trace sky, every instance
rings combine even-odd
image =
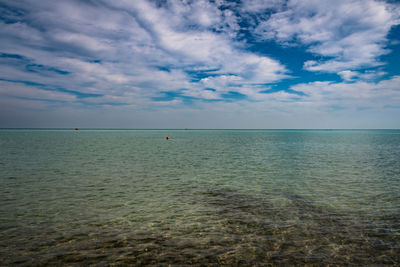
[[[184,0],[84,0],[0,0],[0,128],[185,128],[284,129],[288,128],[351,129],[400,128],[400,1],[354,0],[249,0],[245,1],[209,0],[188,1]]]

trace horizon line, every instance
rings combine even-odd
[[[133,130],[400,130],[400,128],[115,128],[111,127],[107,128],[90,127],[86,128],[74,127],[0,127],[0,130],[75,130]]]

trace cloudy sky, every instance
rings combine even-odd
[[[251,0],[244,1],[210,0],[147,0],[85,0],[3,0],[0,4],[0,127],[163,128],[400,128],[400,3],[396,1],[352,0]]]

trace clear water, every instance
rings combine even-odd
[[[181,264],[210,265],[320,264],[359,265],[369,264],[386,265],[400,265],[400,130],[344,131],[222,130],[218,131],[194,130],[0,130],[0,265],[128,265],[177,265]],[[169,142],[164,138],[168,135],[172,136]]]

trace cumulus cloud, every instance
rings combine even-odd
[[[307,103],[316,106],[322,107],[335,106],[342,106],[346,108],[368,107],[372,108],[390,106],[397,106],[400,102],[400,90],[399,86],[400,82],[400,76],[395,76],[390,79],[377,82],[373,82],[359,81],[351,83],[338,83],[326,81],[327,82],[314,82],[292,86],[293,90],[304,92],[307,95],[303,97],[298,102]],[[349,76],[352,77],[353,73]]]
[[[352,71],[348,70],[343,70],[345,71],[341,71],[337,73],[342,77],[343,80],[347,81],[351,81],[360,74],[357,73],[357,72]]]
[[[298,42],[308,47],[308,51],[324,57],[319,61],[308,61],[304,63],[304,68],[311,71],[317,71],[338,72],[343,70],[377,66],[383,64],[379,59],[380,56],[390,52],[385,48],[387,41],[386,37],[392,26],[400,24],[400,7],[382,1],[368,0],[337,1],[289,0],[284,10],[272,14],[268,20],[262,22],[256,27],[255,32],[261,39],[273,39],[285,44],[294,44]]]
[[[69,0],[49,1],[20,0],[0,4],[0,97],[13,100],[22,109],[30,100],[38,109],[52,106],[81,108],[97,106],[110,109],[122,106],[138,110],[191,106],[206,108],[217,106],[214,110],[225,109],[248,109],[254,105],[260,108],[273,108],[287,111],[289,106],[326,106],[341,101],[350,106],[350,102],[370,105],[380,103],[394,105],[399,96],[394,84],[399,80],[397,76],[381,81],[383,77],[388,76],[380,56],[390,52],[386,47],[388,33],[393,26],[399,24],[399,5],[376,0],[325,1],[301,0],[195,1],[170,0],[166,1],[125,0],[111,1],[103,0],[89,1]],[[331,73],[335,72],[343,79],[342,83],[327,81],[306,83],[294,78],[299,73],[294,73],[289,61],[280,61],[279,54],[274,55],[274,48],[267,45],[274,41],[282,51],[289,46],[301,47],[314,56],[301,62],[305,70]],[[250,49],[254,43],[263,49]],[[280,87],[279,82],[287,83]]]
[[[46,90],[38,88],[34,86],[29,86],[24,84],[5,81],[0,81],[0,96],[5,97],[13,97],[21,99],[29,100],[29,99],[33,100],[46,101],[68,101],[75,100],[76,96],[67,93],[54,90]]]
[[[285,1],[281,0],[271,0],[267,1],[263,0],[248,0],[241,2],[241,4],[240,9],[245,12],[262,14],[269,10],[276,11],[282,9],[282,8],[285,3]]]
[[[374,80],[382,76],[387,74],[386,72],[378,70],[377,71],[367,70],[363,72],[354,71],[348,70],[344,70],[337,73],[340,75],[344,81],[353,81],[359,79],[367,81],[370,80]]]
[[[286,77],[287,69],[275,59],[246,52],[242,44],[230,38],[237,19],[230,10],[220,10],[218,4],[207,1],[196,1],[192,3],[177,1],[168,1],[164,6],[146,1],[129,1],[99,2],[95,4],[78,1],[43,1],[38,4],[28,0],[9,4],[11,9],[23,16],[12,15],[14,21],[3,25],[1,29],[4,43],[1,48],[3,53],[19,55],[34,63],[68,71],[74,79],[72,85],[86,92],[88,86],[105,95],[141,90],[144,95],[156,94],[161,91],[180,90],[189,96],[197,95],[201,98],[215,98],[219,94],[208,91],[202,92],[201,83],[194,83],[193,78],[187,73],[201,69],[206,70],[214,70],[212,76],[236,75],[245,83],[268,83],[278,81]],[[43,82],[42,74],[30,73],[25,76],[35,82]],[[21,41],[15,46],[16,39]],[[51,82],[49,78],[45,82]]]

